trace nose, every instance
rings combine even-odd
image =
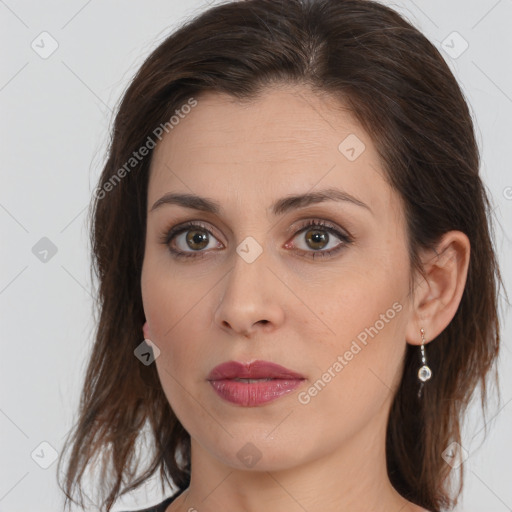
[[[260,332],[271,332],[281,326],[285,318],[279,284],[274,275],[269,269],[264,253],[251,263],[247,263],[241,256],[236,255],[233,269],[227,274],[222,293],[222,298],[215,312],[214,319],[215,324],[223,330],[229,333],[250,337]]]

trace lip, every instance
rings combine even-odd
[[[304,379],[304,376],[275,363],[265,361],[258,360],[248,363],[243,363],[235,361],[229,361],[221,364],[212,369],[206,380],[212,381],[224,379],[244,378],[247,379],[269,378],[280,379]]]
[[[304,376],[277,364],[265,361],[256,361],[249,363],[243,363],[235,361],[230,361],[215,367],[210,373],[207,378],[211,386],[220,397],[233,404],[247,407],[258,406],[273,401],[290,392],[301,384],[305,380]],[[239,381],[234,379],[272,379],[249,383]]]

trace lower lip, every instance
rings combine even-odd
[[[257,406],[274,400],[290,392],[296,388],[302,383],[303,379],[276,379],[251,383],[242,382],[230,379],[224,379],[220,380],[208,381],[219,396],[229,402],[246,407]]]

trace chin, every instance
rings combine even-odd
[[[255,435],[235,436],[229,439],[225,445],[221,446],[217,444],[213,448],[212,452],[223,464],[238,470],[246,470],[259,472],[270,471],[281,471],[290,469],[304,462],[304,443],[300,441],[295,442],[280,440],[268,435],[269,430],[267,430],[259,436]]]

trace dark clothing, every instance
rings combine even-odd
[[[132,511],[130,512],[165,512],[166,508],[181,494],[181,491],[174,495],[168,498],[167,498],[162,502],[158,504],[142,510]]]

